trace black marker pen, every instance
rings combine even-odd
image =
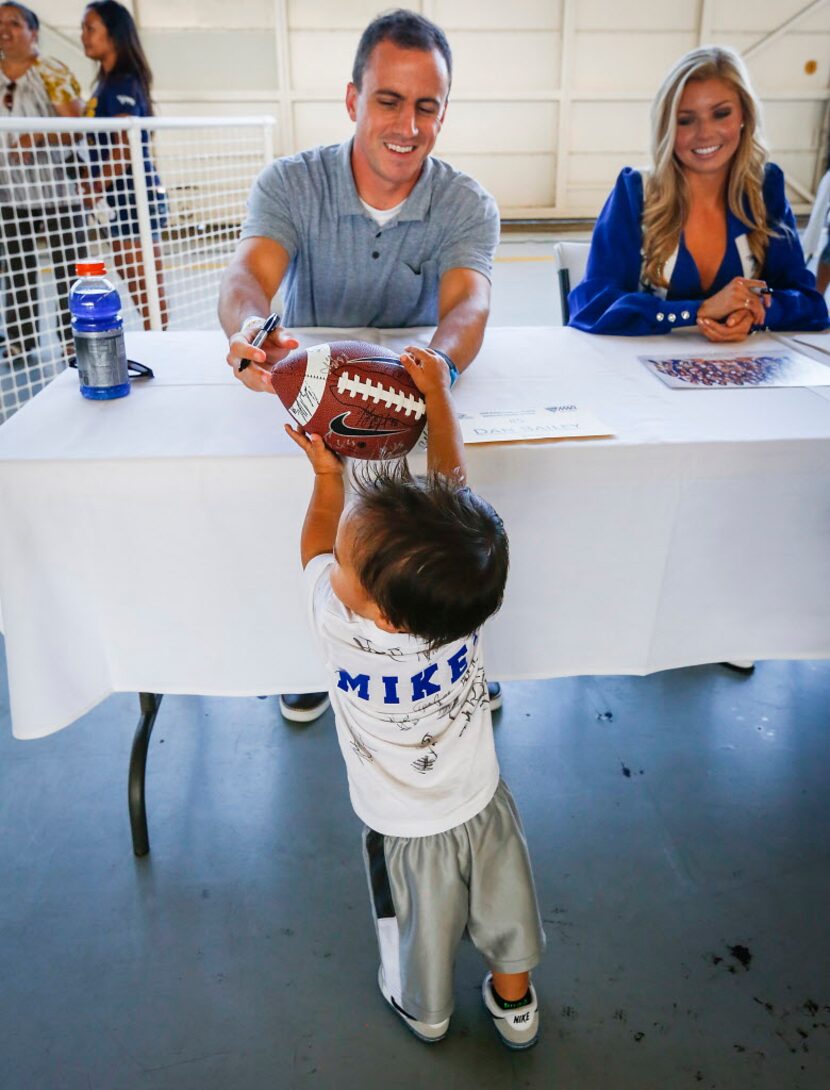
[[[251,347],[259,348],[268,336],[279,324],[281,316],[272,312],[268,317],[261,328],[257,333],[251,343]],[[247,368],[252,361],[248,359],[242,359],[238,369],[240,373]]]

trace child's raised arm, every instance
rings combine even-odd
[[[463,440],[460,427],[450,395],[450,376],[445,360],[430,350],[409,346],[401,356],[401,363],[425,398],[428,427],[427,459],[428,469],[454,479],[460,484],[466,483],[466,469]]]
[[[301,561],[304,568],[315,556],[333,551],[338,526],[344,503],[343,463],[339,457],[325,446],[321,436],[314,434],[307,435],[298,427],[293,428],[286,423],[285,431],[306,454],[314,471],[314,486],[301,533]]]

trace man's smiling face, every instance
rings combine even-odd
[[[404,200],[415,186],[426,158],[430,153],[443,124],[449,89],[449,76],[445,60],[437,50],[404,49],[385,39],[373,49],[364,68],[361,88],[349,83],[346,96],[347,109],[356,126],[352,155],[352,167],[358,194],[373,207],[390,208]]]

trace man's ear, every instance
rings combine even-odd
[[[345,104],[350,118],[353,122],[356,121],[356,112],[357,100],[359,92],[356,86],[353,82],[349,82],[346,91]]]

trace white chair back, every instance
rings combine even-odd
[[[801,240],[807,265],[814,273],[822,246],[822,241],[830,207],[830,169],[821,179],[808,223],[803,232]]]
[[[590,249],[590,242],[580,241],[560,242],[554,245],[554,262],[559,285],[562,319],[562,324],[566,325],[569,319],[568,294],[584,277]]]

